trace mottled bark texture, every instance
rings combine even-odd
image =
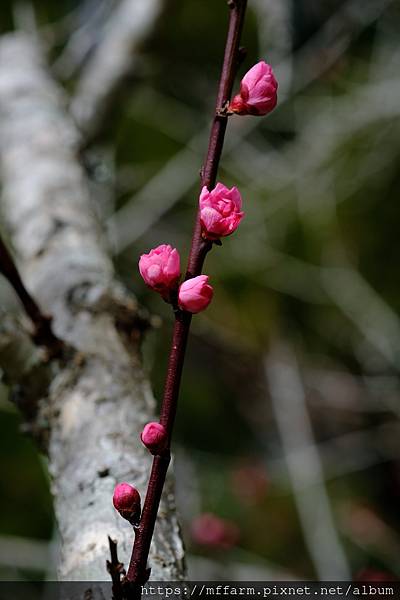
[[[114,484],[124,480],[134,483],[144,496],[151,458],[140,443],[139,434],[144,424],[153,417],[154,400],[141,366],[139,348],[138,308],[135,301],[115,279],[113,267],[103,243],[102,233],[92,213],[85,176],[77,160],[77,150],[80,141],[75,127],[65,111],[66,99],[49,76],[36,41],[22,34],[10,34],[0,39],[0,163],[2,186],[2,217],[10,233],[25,284],[46,312],[53,315],[53,329],[73,350],[55,372],[43,403],[48,424],[48,453],[56,511],[62,542],[61,579],[108,579],[104,563],[108,557],[108,535],[118,540],[119,559],[126,563],[132,543],[132,530],[113,509],[111,500]],[[183,569],[183,551],[170,483],[164,495],[150,558],[153,579],[164,580],[181,578]]]

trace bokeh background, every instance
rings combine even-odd
[[[396,0],[250,0],[243,42],[248,51],[240,75],[261,58],[273,65],[279,82],[279,107],[267,118],[231,117],[219,177],[227,185],[237,185],[242,193],[246,215],[238,232],[209,254],[205,269],[216,289],[212,306],[194,319],[175,433],[177,493],[191,579],[388,579],[400,577],[400,354],[399,221],[400,105],[399,58],[400,1]],[[112,111],[81,157],[92,180],[93,202],[110,243],[119,276],[155,318],[142,350],[156,398],[161,396],[172,323],[169,307],[143,285],[137,270],[138,255],[161,243],[171,243],[187,258],[199,187],[199,170],[205,153],[226,33],[227,10],[225,0],[171,0],[135,59],[131,76],[115,98]],[[3,384],[0,397],[1,496],[0,501],[0,578],[54,578],[58,542],[45,459],[20,428],[20,419]],[[2,34],[22,24],[37,28],[47,47],[52,72],[72,95],[119,2],[111,0],[38,0],[31,3],[3,0],[0,19]],[[4,279],[0,280],[0,301],[19,310]]]

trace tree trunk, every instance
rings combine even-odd
[[[103,580],[108,578],[104,563],[108,557],[108,535],[119,541],[119,559],[127,564],[133,538],[132,528],[113,510],[112,495],[115,482],[128,481],[137,486],[143,498],[151,462],[149,454],[141,445],[139,434],[144,424],[153,418],[154,400],[141,365],[139,346],[141,334],[137,303],[116,280],[112,263],[105,248],[102,233],[91,209],[86,178],[76,158],[80,142],[78,132],[66,112],[66,98],[49,76],[37,40],[18,33],[4,36],[0,42],[0,164],[3,189],[2,210],[27,287],[38,300],[44,311],[52,315],[55,333],[73,349],[61,365],[51,367],[54,373],[42,406],[41,417],[47,419],[48,439],[47,447],[57,519],[62,541],[61,578],[68,580]],[[183,548],[176,516],[172,489],[169,481],[158,518],[150,558],[151,578],[157,580],[174,580],[183,577]]]

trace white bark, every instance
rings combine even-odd
[[[119,559],[127,564],[132,544],[132,529],[113,509],[111,501],[114,483],[125,480],[136,485],[144,498],[151,458],[140,443],[139,433],[144,424],[153,417],[154,400],[141,366],[135,325],[136,303],[115,280],[112,264],[103,245],[102,234],[91,211],[85,176],[76,159],[79,138],[73,124],[64,111],[66,100],[48,75],[36,42],[21,34],[10,34],[0,39],[0,165],[3,189],[2,210],[20,261],[20,268],[26,284],[46,311],[53,315],[55,333],[79,352],[59,368],[49,388],[47,402],[50,433],[48,450],[57,518],[62,540],[61,579],[107,580],[105,561],[108,556],[107,534],[119,540]],[[183,549],[175,512],[173,495],[170,482],[161,506],[149,563],[152,568],[151,578],[159,580],[177,579],[182,576]]]

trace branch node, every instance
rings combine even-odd
[[[217,118],[226,118],[232,115],[233,113],[229,111],[229,100],[227,100],[223,105],[222,107],[216,109],[216,113],[215,113]]]
[[[46,355],[45,359],[48,360],[61,357],[65,348],[64,343],[60,339],[56,337],[52,330],[52,317],[44,314],[42,314],[40,320],[34,324],[34,330],[31,337],[34,343],[39,346],[43,346],[46,350]]]
[[[6,245],[0,237],[0,271],[10,283],[21,302],[26,312],[33,324],[34,330],[31,336],[34,343],[39,346],[44,346],[47,350],[47,359],[58,358],[62,355],[64,345],[62,341],[56,337],[52,330],[51,323],[52,319],[50,316],[43,314],[35,299],[31,296],[24,284],[17,267]]]

